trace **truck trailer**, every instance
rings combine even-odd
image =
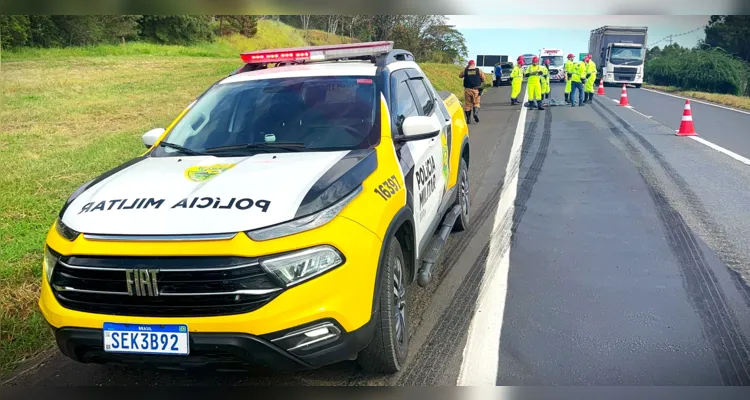
[[[639,89],[643,82],[647,35],[647,27],[611,26],[604,26],[591,31],[589,43],[589,52],[598,69],[598,76],[603,77],[604,84],[632,84]]]
[[[540,64],[544,65],[546,59],[550,61],[549,69],[551,81],[563,81],[565,73],[564,72],[565,56],[562,49],[558,49],[542,48],[539,55]]]

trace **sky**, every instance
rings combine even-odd
[[[684,15],[586,15],[582,16],[560,15],[488,15],[484,16],[468,15],[452,15],[447,18],[465,37],[470,59],[476,59],[477,54],[488,55],[509,55],[509,61],[514,61],[520,55],[526,53],[538,54],[541,48],[561,48],[566,54],[587,52],[590,31],[604,25],[631,26],[648,26],[647,42],[650,49],[655,43],[661,47],[669,43],[667,39],[656,43],[668,35],[675,35],[673,41],[683,46],[692,47],[705,36],[703,29],[709,18],[708,16]],[[695,31],[688,34],[676,36],[690,31]]]

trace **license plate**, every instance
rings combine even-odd
[[[104,352],[146,354],[162,354],[185,355],[189,354],[189,342],[187,325],[150,325],[136,324],[104,323],[103,330]]]

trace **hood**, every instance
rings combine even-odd
[[[332,197],[330,192],[322,193],[350,170],[355,168],[362,155],[351,156],[355,151],[278,153],[259,154],[247,157],[146,157],[109,172],[68,202],[61,215],[64,224],[76,231],[93,234],[132,235],[169,235],[225,233],[252,230],[299,218],[299,210],[313,211],[311,204],[323,207],[331,202],[320,201],[320,196]],[[376,155],[371,151],[367,155]]]

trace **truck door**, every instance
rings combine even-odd
[[[440,220],[439,209],[446,190],[447,172],[444,168],[444,157],[447,153],[447,144],[446,129],[444,128],[439,136],[432,138],[407,142],[399,151],[404,173],[405,184],[409,190],[409,204],[414,212],[414,218],[417,243],[421,244],[426,236],[432,234]],[[446,123],[438,110],[437,101],[428,89],[421,75],[416,71],[399,70],[393,73],[391,85],[396,103],[393,112],[393,120],[397,122],[407,117],[420,115],[435,118],[445,127]]]

